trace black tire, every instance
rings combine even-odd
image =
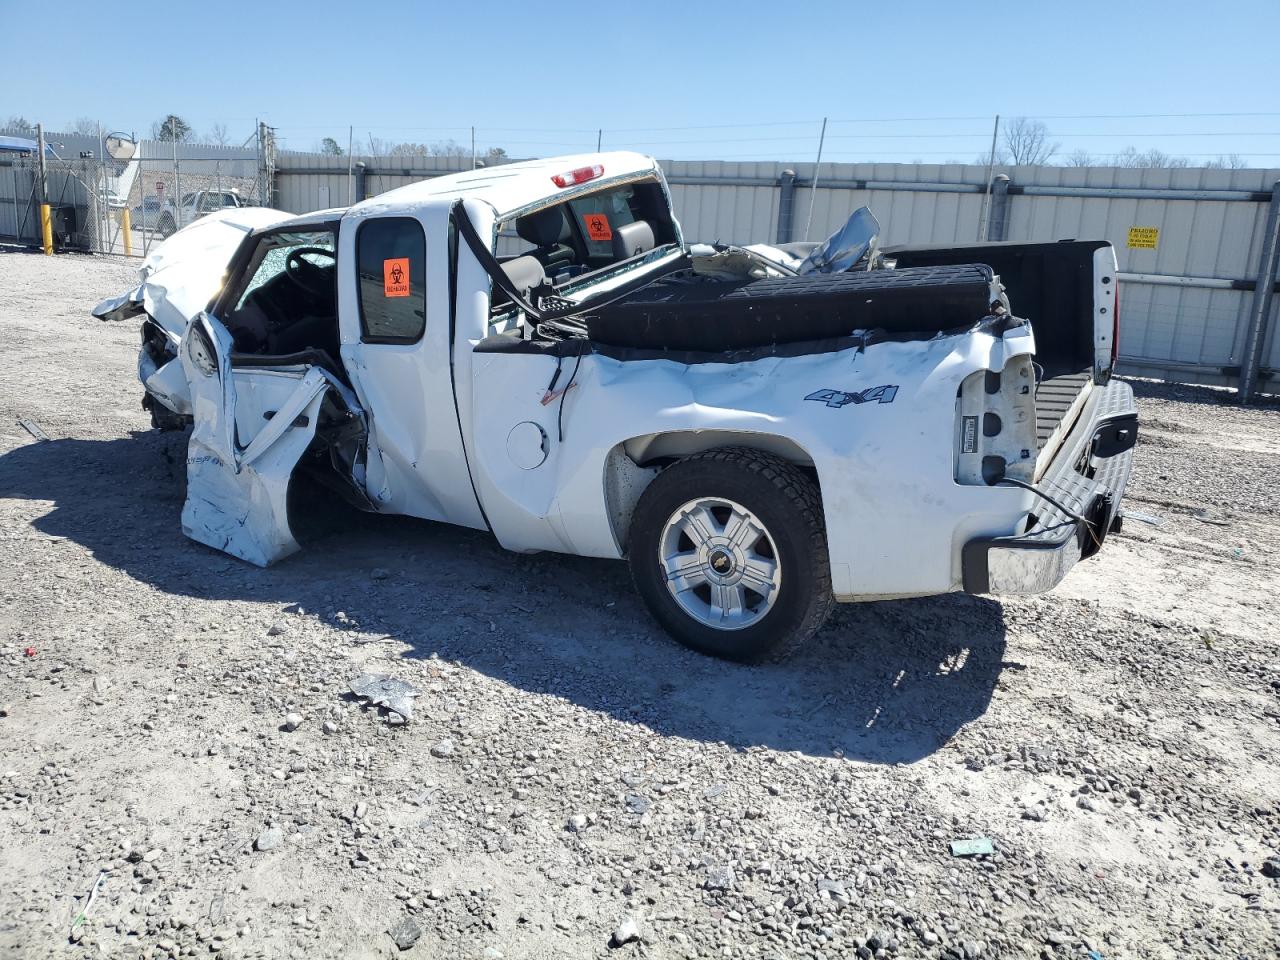
[[[166,239],[176,232],[176,225],[173,219],[167,213],[160,218],[157,226],[157,230],[161,237]]]
[[[795,466],[770,454],[749,448],[724,447],[683,459],[660,473],[644,491],[631,520],[628,545],[629,562],[635,586],[655,619],[676,640],[698,651],[722,658],[749,663],[786,657],[816,633],[834,606],[821,496],[814,482]],[[724,629],[706,624],[685,610],[668,587],[660,556],[663,534],[668,522],[683,505],[700,498],[723,498],[744,506],[765,526],[782,573],[773,606],[757,621],[737,629]]]

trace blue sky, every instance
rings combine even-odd
[[[501,144],[513,157],[593,149],[601,127],[605,147],[628,147],[671,158],[810,160],[823,116],[831,118],[824,160],[971,160],[988,149],[993,115],[1042,117],[1063,155],[1080,148],[1104,157],[1131,145],[1195,157],[1242,153],[1251,167],[1280,167],[1280,107],[1274,0],[1238,0],[1208,8],[1202,3],[1055,2],[858,4],[643,2],[492,3],[332,2],[243,3],[123,2],[112,5],[61,0],[54,6],[7,0],[0,15],[8,37],[40,38],[54,70],[6,70],[0,90],[0,122],[16,113],[59,130],[82,116],[143,135],[155,119],[175,111],[201,133],[222,122],[236,142],[251,136],[256,116],[274,125],[286,148],[310,149],[325,135],[346,145],[349,125],[359,140],[468,142],[474,124],[481,147]]]

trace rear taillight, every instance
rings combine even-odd
[[[578,168],[567,172],[555,175],[551,179],[555,185],[562,188],[577,185],[598,178],[603,175],[603,165],[593,165]]]
[[[1119,281],[1117,276],[1115,281],[1113,305],[1113,335],[1111,349],[1111,364],[1113,369],[1118,359],[1120,329],[1119,322]]]

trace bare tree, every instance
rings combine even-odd
[[[1003,153],[1007,155],[1008,161],[1016,165],[1046,165],[1061,146],[1057,143],[1050,143],[1048,127],[1042,122],[1024,117],[1015,117],[1002,126]]]
[[[98,121],[90,117],[83,116],[77,118],[71,126],[71,132],[83,136],[97,136],[103,127]]]
[[[1206,162],[1202,165],[1207,168],[1218,169],[1244,169],[1249,167],[1248,161],[1243,157],[1237,154],[1230,154],[1221,156]]]
[[[387,152],[393,156],[427,156],[431,154],[428,145],[420,143],[402,142],[391,146]]]
[[[1090,154],[1087,150],[1081,149],[1077,149],[1067,156],[1064,165],[1070,167],[1087,167],[1096,165],[1100,162]]]
[[[209,140],[214,144],[221,146],[225,146],[229,145],[230,141],[227,125],[221,122],[213,124],[210,128],[208,136]]]
[[[450,139],[431,143],[428,148],[429,155],[437,157],[448,157],[457,158],[468,157],[472,154],[470,148]]]
[[[6,124],[6,129],[24,136],[33,136],[36,132],[36,128],[35,124],[29,121],[24,117],[17,115],[10,116]]]
[[[1172,156],[1154,148],[1144,151],[1138,151],[1134,146],[1129,146],[1114,157],[1114,166],[1137,168],[1185,168],[1191,165],[1187,158]]]

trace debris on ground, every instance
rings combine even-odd
[[[1166,523],[1165,519],[1157,515],[1141,511],[1124,508],[1122,517],[1126,520],[1133,520],[1157,527],[1163,527]]]
[[[1230,526],[1230,521],[1224,518],[1215,512],[1205,508],[1198,508],[1192,511],[1192,516],[1196,519],[1204,523],[1223,527]]]
[[[19,418],[18,423],[36,440],[42,442],[49,441],[51,438],[42,430],[38,424],[26,418]]]
[[[412,719],[413,699],[420,695],[420,691],[406,682],[385,674],[362,674],[349,682],[349,690],[356,697],[367,700],[373,705],[386,708],[408,721]]]
[[[69,941],[78,942],[83,936],[82,926],[92,910],[98,897],[99,892],[107,880],[107,871],[101,870],[98,875],[89,893],[83,906],[74,914],[69,931]]]
[[[985,837],[955,839],[950,842],[950,849],[953,856],[962,857],[989,855],[994,854],[994,846],[992,841]]]

